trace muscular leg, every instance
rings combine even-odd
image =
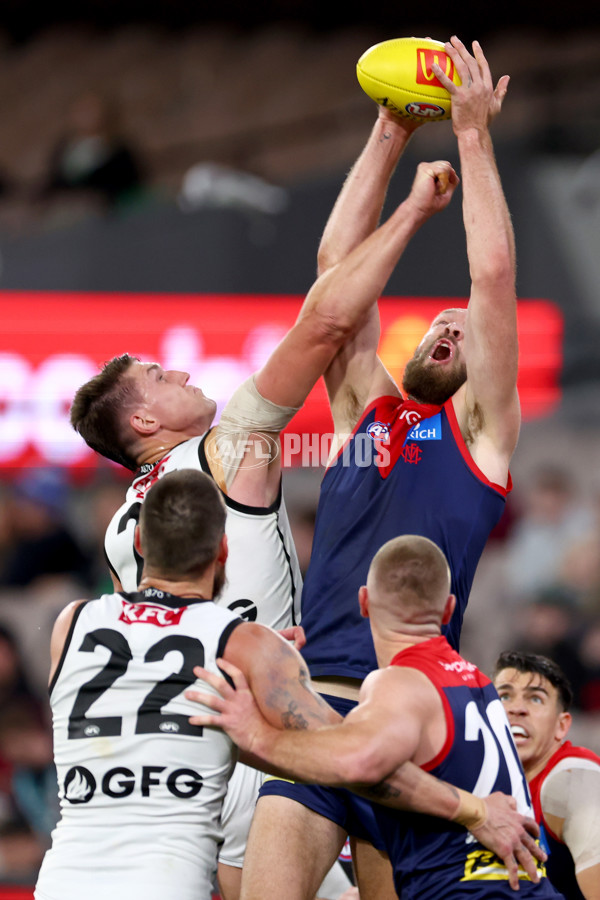
[[[360,896],[360,900],[397,900],[397,894],[394,887],[392,867],[388,856],[384,853],[365,841],[350,837],[353,863]]]
[[[289,798],[278,796],[263,796],[258,800],[248,840],[242,879],[241,900],[280,900],[284,897],[288,900],[313,900],[326,874],[338,857],[345,841],[346,834],[338,825]]]

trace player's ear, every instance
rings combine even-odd
[[[136,433],[141,436],[146,436],[154,434],[159,429],[160,424],[156,418],[148,413],[146,410],[138,410],[129,417],[129,424]]]
[[[360,609],[361,616],[365,618],[369,618],[369,603],[368,590],[366,585],[364,585],[359,588],[358,598]]]
[[[451,594],[447,598],[443,614],[441,624],[444,625],[448,624],[451,619],[453,613],[456,605],[456,599],[455,595]]]
[[[223,566],[225,565],[228,555],[228,544],[227,535],[223,533],[219,546],[219,548],[216,560]]]
[[[557,720],[557,724],[555,738],[561,742],[564,740],[572,724],[572,716],[570,712],[565,711],[561,712]]]
[[[143,553],[141,539],[141,530],[139,524],[136,524],[134,532],[134,545],[135,549],[140,556],[144,555]]]

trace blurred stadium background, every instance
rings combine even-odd
[[[463,652],[489,671],[499,650],[518,645],[553,655],[571,675],[576,695],[575,739],[600,752],[600,151],[600,22],[594,5],[575,1],[559,17],[543,3],[507,3],[496,17],[485,4],[465,3],[457,20],[438,1],[400,16],[397,5],[296,2],[193,4],[188,1],[55,3],[42,9],[24,0],[5,0],[0,7],[0,727],[0,879],[27,897],[55,815],[45,689],[51,621],[67,601],[109,586],[101,550],[104,527],[122,496],[127,477],[88,454],[67,426],[68,406],[74,390],[108,357],[126,350],[186,368],[221,403],[289,327],[314,276],[319,236],[343,179],[366,138],[376,111],[355,80],[355,60],[373,42],[407,34],[481,40],[496,78],[507,72],[512,79],[504,111],[492,131],[517,238],[524,424],[513,467],[514,491],[480,566],[465,625]],[[425,323],[447,298],[464,301],[469,282],[459,201],[415,238],[386,291],[382,353],[398,373]],[[322,469],[316,453],[294,459],[284,475],[301,560],[308,562],[314,510]],[[420,159],[457,158],[450,123],[438,123],[416,134],[388,196],[388,210],[404,196]],[[321,387],[316,390],[294,430],[326,434],[330,426]],[[89,175],[113,153],[118,162],[102,178]]]

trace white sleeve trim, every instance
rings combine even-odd
[[[560,761],[547,777],[542,786],[540,799],[543,814],[557,817],[564,821],[562,837],[574,860],[576,873],[600,863],[600,766],[595,761],[574,757],[569,757]]]

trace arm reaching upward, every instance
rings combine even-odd
[[[460,426],[475,461],[489,479],[505,486],[508,476],[508,465],[516,444],[520,423],[519,405],[516,387],[518,358],[515,279],[516,275],[514,236],[510,216],[496,164],[489,126],[500,110],[508,87],[508,76],[503,76],[494,88],[488,63],[478,42],[474,42],[472,55],[458,38],[454,37],[444,48],[453,61],[462,81],[460,86],[453,84],[437,65],[434,73],[452,94],[452,123],[458,142],[463,190],[463,214],[471,279],[471,291],[464,332],[464,350],[467,367],[467,383],[455,396],[455,407]]]

